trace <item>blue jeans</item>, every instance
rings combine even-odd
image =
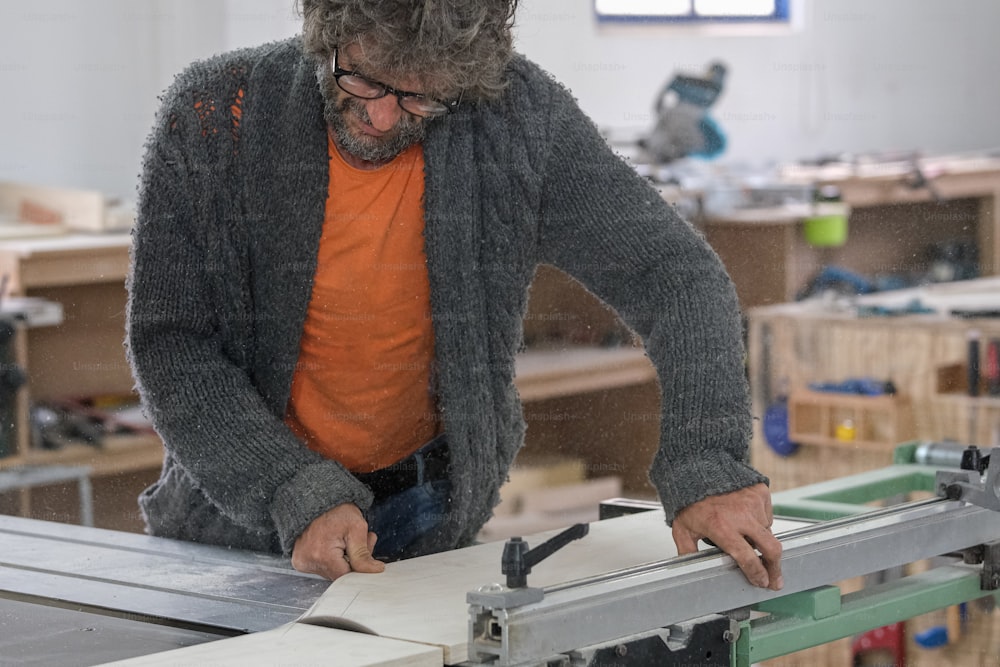
[[[373,555],[378,559],[390,561],[399,559],[408,546],[441,523],[448,508],[451,486],[449,480],[424,481],[422,471],[418,475],[418,484],[408,489],[379,501],[371,509],[372,518],[368,528],[378,536]]]

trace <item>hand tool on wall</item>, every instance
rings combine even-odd
[[[27,382],[27,377],[24,371],[16,362],[16,357],[14,346],[16,328],[12,321],[6,318],[0,318],[0,458],[13,454],[17,447],[16,399],[18,390]]]
[[[772,359],[773,336],[769,323],[764,323],[761,327],[761,358],[759,382],[764,413],[762,421],[762,430],[765,441],[774,452],[781,456],[790,456],[798,450],[798,443],[792,442],[789,437],[787,390],[779,390],[777,398],[773,396]]]

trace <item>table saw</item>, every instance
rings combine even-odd
[[[774,495],[776,533],[782,541],[784,590],[777,592],[750,587],[731,559],[710,546],[693,555],[677,557],[660,509],[641,503],[607,503],[606,513],[622,515],[583,526],[394,563],[378,575],[350,574],[332,583],[293,571],[286,559],[150,537],[8,517],[0,517],[0,664],[33,665],[385,665],[496,665],[733,665],[741,667],[953,605],[997,595],[1000,574],[1000,455],[972,449],[962,457],[965,469],[925,463],[902,463],[880,470]],[[938,566],[842,595],[836,582],[932,558]],[[886,506],[885,499],[903,496],[908,500]]]

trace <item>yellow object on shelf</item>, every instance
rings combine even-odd
[[[839,424],[837,426],[835,430],[835,437],[838,441],[845,442],[849,442],[854,441],[856,434],[856,429],[853,420],[849,419],[845,419]]]

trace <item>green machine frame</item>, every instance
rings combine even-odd
[[[918,574],[891,579],[859,591],[842,595],[839,586],[825,586],[776,598],[754,605],[749,619],[738,622],[739,631],[731,649],[731,665],[742,667],[889,625],[940,609],[990,596],[1000,601],[1000,590],[984,590],[983,566],[957,561],[953,564],[940,566]],[[917,493],[934,494],[939,466],[916,463],[916,452],[921,443],[911,441],[895,448],[893,466],[773,494],[775,516],[822,521],[827,521],[864,514]]]

